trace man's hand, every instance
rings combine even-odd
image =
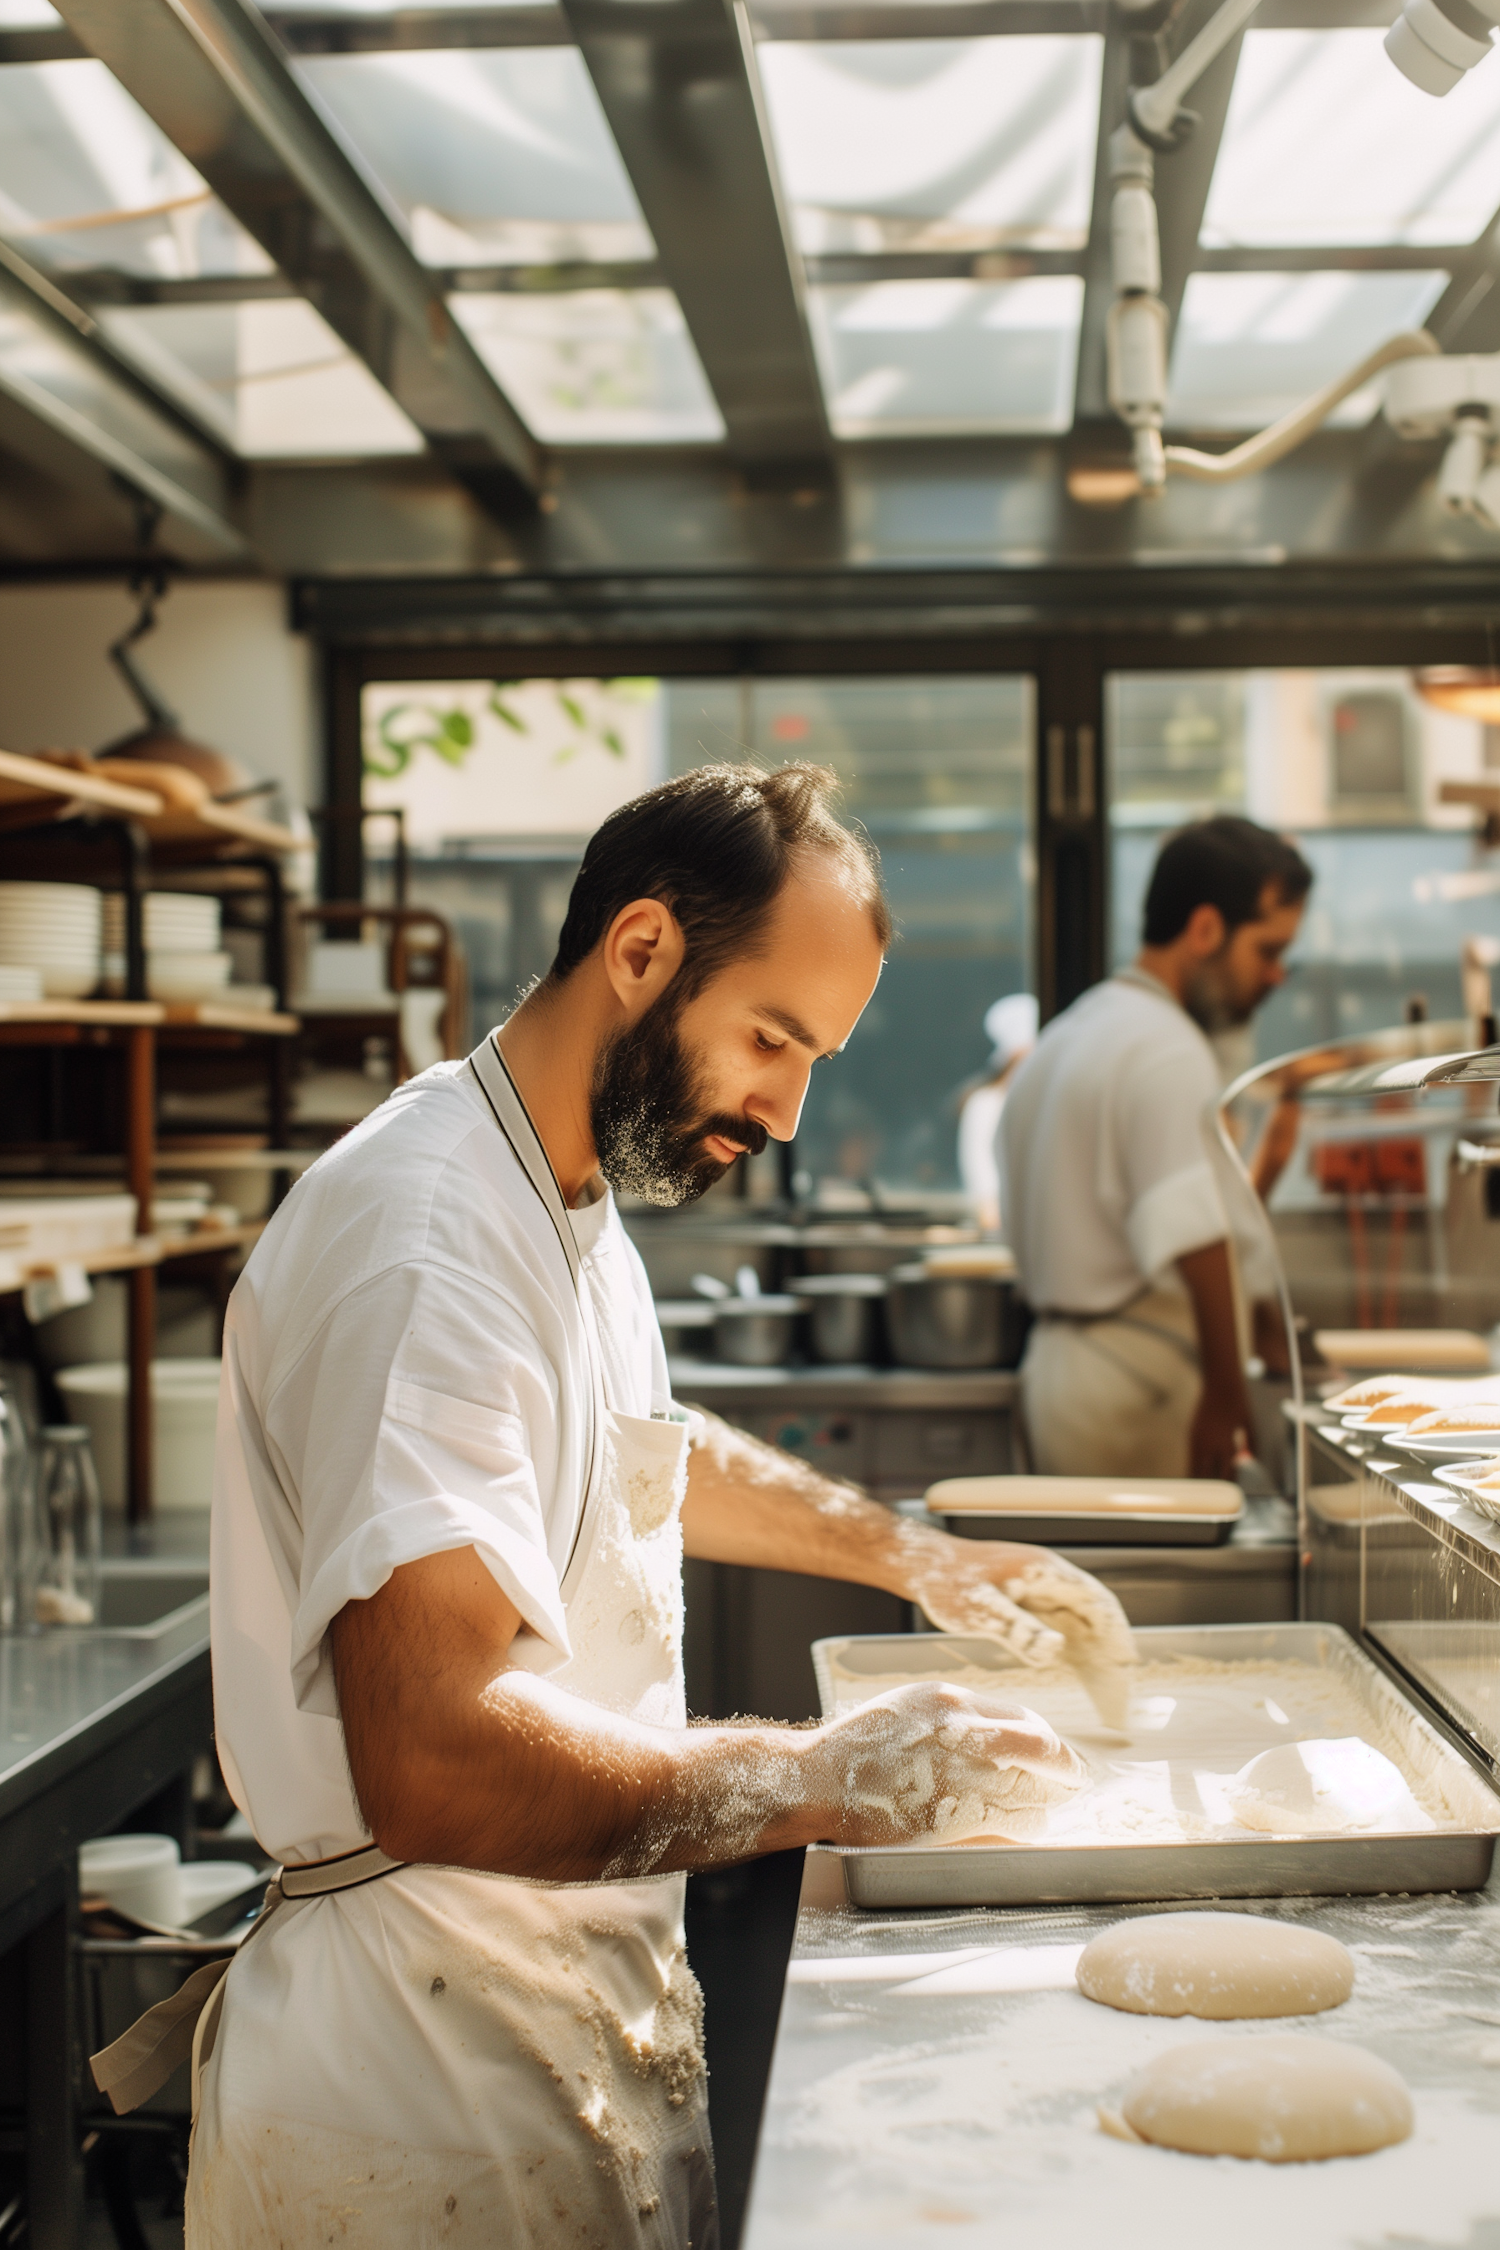
[[[876,1698],[818,1730],[803,1757],[803,1787],[815,1806],[814,1819],[826,1839],[856,1846],[952,1841],[981,1834],[1021,1841],[1042,1829],[1047,1808],[1082,1786],[1089,1776],[1086,1765],[1037,1713],[946,1684],[904,1686]]]
[[[1048,1549],[1018,1544],[953,1539],[918,1526],[904,1526],[910,1560],[906,1589],[935,1625],[947,1632],[983,1635],[998,1640],[1010,1655],[1031,1666],[1065,1661],[1079,1673],[1105,1724],[1120,1730],[1127,1725],[1135,1651],[1129,1624],[1116,1597],[1096,1579]]]
[[[1189,1472],[1192,1477],[1233,1481],[1235,1465],[1245,1452],[1246,1435],[1237,1404],[1232,1401],[1227,1404],[1205,1386],[1191,1424],[1189,1436]]]

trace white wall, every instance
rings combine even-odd
[[[312,651],[305,639],[286,630],[284,587],[273,581],[175,583],[160,606],[158,630],[138,647],[142,665],[181,718],[185,733],[238,758],[254,778],[275,778],[297,805],[323,801]],[[23,753],[48,748],[99,749],[140,722],[136,707],[105,653],[134,613],[132,601],[122,584],[0,586],[0,747]]]

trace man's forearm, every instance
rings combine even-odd
[[[1223,1477],[1230,1474],[1237,1447],[1250,1428],[1250,1407],[1240,1349],[1228,1244],[1220,1240],[1185,1255],[1176,1261],[1192,1303],[1199,1344],[1202,1391],[1192,1433],[1190,1467],[1191,1474]]]
[[[761,1727],[656,1728],[584,1701],[509,1661],[519,1616],[473,1549],[441,1552],[399,1568],[375,1596],[347,1604],[333,1623],[334,1655],[345,1746],[362,1813],[376,1842],[394,1858],[559,1883],[614,1881],[728,1863],[754,1854],[828,1838],[858,1845],[1003,1824],[1082,1777],[1076,1760],[1035,1716],[940,1685],[904,1689],[813,1730]]]
[[[909,1521],[848,1485],[826,1478],[808,1464],[709,1417],[706,1434],[691,1456],[683,1523],[685,1551],[696,1558],[843,1579],[920,1601],[922,1580],[945,1559],[952,1543],[942,1532]],[[995,1543],[987,1552],[996,1565],[1012,1554],[1018,1568],[1035,1558],[1036,1550]]]

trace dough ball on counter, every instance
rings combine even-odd
[[[1427,1828],[1433,1824],[1417,1804],[1403,1775],[1390,1759],[1358,1737],[1284,1743],[1251,1759],[1229,1783],[1225,1794],[1234,1816],[1243,1826],[1278,1834],[1338,1834],[1390,1827]]]
[[[1414,2127],[1413,2107],[1406,2084],[1392,2067],[1360,2047],[1304,2036],[1272,2035],[1222,2039],[1176,2047],[1158,2056],[1133,2079],[1120,2108],[1125,2125],[1140,2140],[1188,2153],[1287,2163],[1362,2155],[1407,2139]]]
[[[1215,1912],[1184,1912],[1142,1917],[1104,1931],[1086,1946],[1075,1971],[1079,1990],[1089,1999],[1136,2014],[1221,2020],[1308,2015],[1336,2007],[1348,1998],[1354,1986],[1355,1962],[1343,1944],[1317,1930],[1247,1914]]]

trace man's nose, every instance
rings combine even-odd
[[[804,1070],[787,1084],[758,1090],[745,1104],[745,1115],[763,1126],[772,1139],[787,1143],[795,1137],[809,1082],[810,1071]]]

